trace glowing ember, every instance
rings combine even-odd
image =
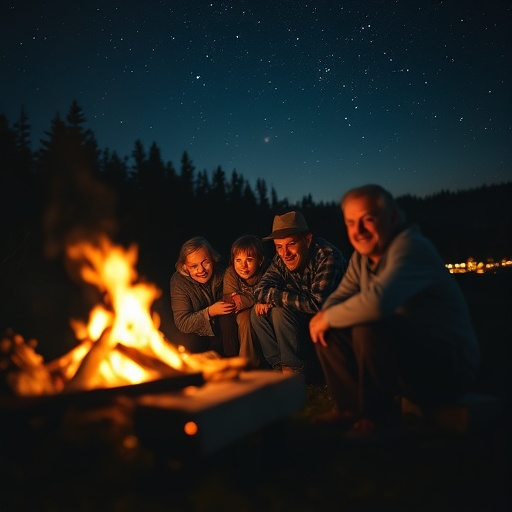
[[[168,376],[177,371],[187,373],[202,372],[205,379],[210,380],[233,378],[247,365],[247,359],[239,357],[222,359],[217,353],[190,354],[184,348],[172,345],[159,330],[160,320],[157,314],[151,314],[151,305],[161,294],[157,287],[150,283],[139,282],[135,266],[138,254],[136,245],[126,249],[114,245],[104,236],[97,245],[82,241],[67,248],[67,257],[79,265],[81,279],[99,288],[104,301],[91,310],[87,324],[73,319],[71,325],[80,344],[71,351],[56,360],[44,364],[42,357],[35,352],[35,342],[25,343],[21,336],[13,334],[1,340],[4,360],[9,357],[9,364],[1,368],[11,389],[18,395],[44,394],[142,383]]]

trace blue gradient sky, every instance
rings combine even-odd
[[[512,180],[512,44],[511,1],[415,1],[411,0],[323,1],[276,0],[200,1],[35,1],[7,0],[0,5],[0,110],[13,125],[23,105],[30,121],[35,148],[57,112],[63,117],[76,98],[101,148],[115,150],[122,156],[130,156],[136,139],[140,139],[147,150],[153,141],[160,147],[164,161],[172,161],[177,169],[185,149],[197,170],[213,171],[219,164],[229,176],[234,168],[253,184],[260,177],[282,197],[294,201],[310,193],[315,201],[337,201],[346,188],[367,182],[379,182],[397,195],[408,193],[423,196],[443,190],[458,190]]]

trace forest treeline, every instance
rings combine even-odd
[[[0,113],[0,223],[1,229],[0,284],[27,276],[27,270],[41,267],[43,261],[60,261],[66,243],[76,237],[90,237],[100,233],[107,234],[115,243],[139,245],[139,266],[147,277],[161,283],[169,277],[180,246],[189,236],[204,235],[227,258],[231,242],[242,233],[252,233],[262,237],[269,232],[274,215],[290,209],[300,209],[313,230],[339,246],[348,256],[351,252],[337,202],[315,202],[309,194],[294,204],[283,198],[261,178],[253,186],[238,170],[226,171],[219,166],[212,171],[195,169],[191,155],[184,151],[178,166],[163,160],[157,142],[146,149],[140,140],[135,141],[131,155],[120,155],[114,150],[100,148],[79,104],[74,100],[65,118],[56,115],[36,150],[32,146],[30,121],[23,108],[14,124]],[[415,221],[437,246],[446,261],[460,261],[470,257],[477,259],[512,257],[512,182],[456,192],[443,191],[426,197],[407,195],[397,198],[409,219]],[[340,198],[344,191],[343,182],[339,182]]]

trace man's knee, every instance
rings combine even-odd
[[[285,308],[275,306],[271,308],[270,308],[268,312],[268,318],[270,318],[272,322],[280,322],[287,317]]]
[[[350,336],[351,342],[354,352],[370,352],[384,350],[389,350],[390,346],[385,342],[389,341],[390,337],[384,326],[378,323],[373,324],[363,324],[350,327]]]
[[[346,345],[351,342],[352,336],[352,332],[351,328],[332,328],[327,331],[325,335],[325,339],[327,344],[327,348],[331,345]],[[326,348],[317,343],[316,345],[321,347]]]
[[[336,354],[340,352],[346,352],[350,342],[350,329],[342,328],[330,328],[325,335],[326,347],[320,343],[313,343],[316,355],[321,362],[324,359],[329,360]]]
[[[249,320],[251,324],[251,325],[256,326],[256,327],[262,324],[263,316],[258,315],[254,307],[250,309]]]
[[[351,347],[358,366],[363,366],[375,375],[386,375],[388,379],[395,381],[400,373],[400,362],[398,356],[397,342],[390,331],[379,323],[377,324],[362,325],[352,328],[352,334]]]
[[[314,345],[314,349],[317,356],[320,360],[325,357],[329,357],[328,356],[330,350],[330,346],[329,345],[325,346],[319,343],[315,343]]]

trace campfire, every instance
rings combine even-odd
[[[135,269],[138,253],[136,245],[127,249],[113,244],[105,236],[97,244],[82,242],[67,247],[68,262],[79,270],[79,279],[99,291],[99,299],[89,312],[87,320],[70,320],[77,343],[72,350],[48,362],[37,352],[37,340],[25,340],[21,334],[9,330],[0,341],[0,410],[10,412],[4,416],[18,426],[17,418],[26,416],[30,425],[50,424],[45,419],[59,417],[65,426],[67,417],[88,423],[98,417],[121,423],[126,430],[129,439],[154,448],[159,457],[193,457],[212,453],[242,437],[292,414],[304,406],[305,388],[303,377],[264,370],[245,371],[249,362],[243,357],[222,358],[213,351],[195,354],[171,343],[159,329],[160,319],[151,309],[152,304],[161,294],[157,287],[140,279]],[[30,421],[34,414],[38,421]],[[75,411],[70,416],[65,411]]]
[[[75,319],[70,322],[77,341],[77,346],[64,355],[48,362],[38,353],[36,340],[25,340],[22,335],[14,332],[7,332],[0,342],[0,372],[2,391],[18,396],[30,396],[49,395],[147,383],[179,375],[201,374],[205,381],[233,379],[247,366],[248,361],[241,357],[222,358],[213,351],[192,355],[184,347],[173,345],[159,329],[160,320],[157,314],[151,312],[152,303],[162,294],[154,284],[141,281],[135,269],[138,255],[137,245],[126,248],[112,244],[108,238],[102,237],[98,243],[80,242],[67,247],[68,261],[78,265],[80,277],[84,282],[96,287],[103,299],[91,309],[87,322]]]

